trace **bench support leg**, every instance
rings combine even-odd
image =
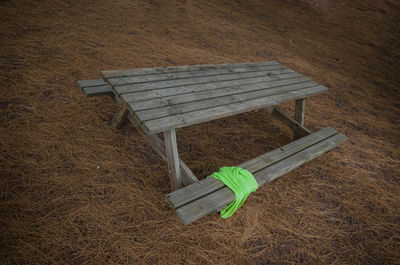
[[[111,126],[116,129],[120,127],[122,125],[128,114],[128,110],[127,109],[126,104],[121,104],[121,106],[117,112],[115,114],[113,118],[110,123],[111,123]]]
[[[148,144],[153,147],[154,150],[166,161],[167,161],[166,150],[164,142],[156,135],[150,135],[142,134]],[[199,181],[196,176],[195,176],[187,165],[181,160],[179,160],[180,164],[181,172],[182,183],[186,186],[194,183]]]
[[[288,127],[294,131],[298,131],[297,132],[300,136],[301,137],[311,134],[311,131],[298,123],[298,122],[289,117],[286,113],[282,112],[279,108],[275,107],[274,106],[272,113],[271,113],[273,117],[279,120],[285,124]]]
[[[131,114],[128,114],[127,118],[145,140],[156,152],[156,153],[160,155],[163,160],[167,161],[166,149],[164,141],[161,139],[156,135],[148,135],[144,133],[141,129],[137,127],[136,122]],[[198,179],[186,164],[181,160],[179,160],[180,164],[181,172],[182,183],[186,186],[200,181]]]
[[[181,173],[180,168],[180,163],[177,146],[175,130],[164,131],[164,133],[167,161],[169,170],[170,183],[172,191],[176,190],[182,187]]]
[[[304,122],[305,104],[305,98],[301,99],[299,99],[295,101],[295,109],[294,120],[300,124],[302,126],[304,126]],[[294,131],[294,138],[295,140],[301,138],[301,133],[298,132],[300,131],[296,128]]]

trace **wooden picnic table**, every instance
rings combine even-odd
[[[77,82],[87,96],[110,94],[120,107],[112,120],[112,125],[117,129],[127,117],[136,126],[147,141],[168,163],[171,190],[176,192],[166,198],[174,209],[217,191],[224,186],[213,180],[200,182],[185,163],[179,159],[176,137],[176,129],[245,112],[266,108],[270,114],[294,130],[294,139],[312,134],[304,125],[305,100],[309,96],[325,92],[326,88],[275,61],[268,62],[257,62],[211,65],[201,65],[162,67],[122,70],[102,71],[103,80],[85,80]],[[271,155],[267,153],[267,158],[275,163],[280,159],[292,157],[293,162],[285,162],[285,168],[278,170],[285,172],[337,146],[345,137],[332,128],[321,131],[298,142],[293,142],[285,149]],[[213,211],[222,205],[216,205],[204,212],[205,206],[214,203],[210,200],[205,203],[201,201],[195,213],[191,207],[185,217],[182,213],[177,212],[185,223],[189,223],[206,213]],[[290,101],[295,101],[295,112],[293,120],[276,106]],[[265,164],[265,156],[242,165],[261,165],[265,167],[273,163]],[[217,195],[230,201],[229,193]],[[164,142],[157,136],[158,132],[164,134]],[[304,150],[308,152],[300,156],[298,155]],[[320,141],[326,141],[325,145],[321,145]],[[181,189],[182,184],[189,186]],[[316,148],[317,143],[322,146]],[[261,180],[262,184],[268,182]],[[298,156],[295,160],[294,155]]]

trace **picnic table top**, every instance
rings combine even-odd
[[[128,110],[143,130],[148,134],[153,134],[169,130],[254,110],[267,107],[325,92],[327,88],[318,84],[296,72],[274,61],[264,62],[238,63],[232,64],[179,66],[173,67],[160,67],[125,70],[102,71],[102,76],[112,87],[113,91],[127,106]]]

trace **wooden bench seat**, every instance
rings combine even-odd
[[[333,149],[348,138],[342,134],[337,132],[334,128],[329,127],[311,134],[275,150],[262,155],[239,165],[239,166],[252,172],[257,182],[259,187],[264,185],[287,173],[297,167]],[[175,209],[177,214],[185,225],[187,225],[200,218],[206,215],[215,213],[226,207],[235,197],[233,192],[217,179],[209,177],[171,193],[166,196],[166,200],[171,207]]]
[[[81,80],[77,82],[79,86],[84,93],[86,97],[109,95],[113,94],[112,89],[103,79],[97,79],[93,80]]]

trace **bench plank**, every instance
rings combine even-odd
[[[304,124],[305,106],[306,100],[307,99],[303,98],[295,101],[295,111],[294,120],[300,124],[302,127]],[[297,129],[295,129],[294,132],[294,139],[297,139],[301,137],[301,135]]]
[[[84,92],[84,93],[86,97],[92,97],[97,96],[110,95],[114,93],[109,85],[104,85],[102,86],[94,86],[84,87],[80,89]]]
[[[204,99],[211,97],[223,96],[239,92],[252,91],[254,90],[265,89],[277,86],[287,85],[299,82],[312,81],[296,73],[282,74],[278,80],[275,76],[267,76],[259,78],[249,79],[243,79],[212,83],[191,85],[180,87],[166,89],[162,89],[124,94],[120,97],[126,102],[135,102],[135,105],[145,107],[135,108],[136,109],[142,109],[160,107]]]
[[[338,146],[339,144],[347,139],[343,134],[339,133],[301,151],[262,170],[254,174],[256,180],[259,186],[260,187],[270,182],[294,169],[303,164],[321,155],[326,152],[331,150]],[[211,214],[221,210],[234,200],[235,197],[233,192],[229,188],[225,187],[202,198],[178,208],[176,211],[178,215],[185,225],[189,224],[198,219],[208,214]]]
[[[179,155],[178,154],[177,143],[176,138],[176,134],[175,130],[164,131],[164,138],[166,151],[167,165],[168,163],[170,182],[172,192],[173,191],[178,189],[182,187],[181,171]]]
[[[202,84],[216,82],[231,80],[236,80],[248,78],[253,78],[265,76],[274,76],[278,79],[280,74],[291,73],[295,73],[294,71],[286,68],[281,68],[277,70],[269,70],[252,72],[244,73],[239,73],[220,75],[199,77],[179,79],[171,80],[159,81],[146,83],[142,83],[130,85],[113,86],[114,90],[120,95],[122,94],[143,91],[165,88],[190,85],[197,84]],[[106,80],[111,83],[110,79]]]
[[[284,159],[293,154],[311,146],[338,133],[333,127],[328,127],[283,146],[270,152],[264,154],[240,164],[239,167],[246,169],[253,173],[254,173],[279,161]],[[183,188],[167,195],[166,200],[171,207],[175,209],[198,199],[224,187],[226,185],[214,178],[205,178],[199,182]]]
[[[194,71],[186,71],[170,73],[161,73],[147,75],[133,76],[114,78],[109,78],[108,81],[111,85],[115,86],[135,84],[169,80],[176,79],[180,79],[196,77],[200,77],[220,75],[239,73],[255,72],[259,71],[274,70],[283,69],[282,65],[261,65],[263,66],[251,65],[253,66],[235,68],[221,69],[209,69]]]
[[[174,128],[178,128],[203,122],[212,120],[249,111],[272,106],[291,100],[320,93],[326,90],[326,88],[321,86],[316,86],[312,87],[293,91],[283,94],[269,96],[240,102],[206,109],[203,109],[195,111],[156,119],[142,122],[141,127],[149,134],[153,134],[165,131],[166,130]]]
[[[315,83],[309,82],[304,82],[281,87],[273,88],[254,91],[246,93],[231,94],[227,96],[219,97],[209,97],[209,99],[202,100],[159,108],[152,109],[140,111],[136,111],[136,115],[143,121],[175,115],[198,110],[210,108],[223,105],[230,104],[258,98],[274,95],[291,91],[301,89],[317,86]],[[134,103],[130,104],[134,106]]]
[[[83,87],[100,86],[109,85],[102,79],[95,79],[93,80],[81,80],[77,81],[78,86],[82,89]]]
[[[81,80],[77,81],[77,83],[79,87],[84,93],[86,97],[100,96],[113,94],[113,92],[111,86],[106,82],[102,79],[95,79],[93,80]]]
[[[296,130],[299,137],[300,138],[307,135],[311,134],[311,131],[296,121],[291,118],[286,114],[276,107],[275,106],[272,113],[271,113],[273,117],[274,117],[282,122],[291,129],[294,130]]]
[[[268,62],[262,61],[264,62],[252,62],[242,63],[220,64],[206,64],[198,65],[176,66],[160,67],[142,68],[123,70],[115,70],[101,71],[101,75],[106,79],[113,78],[129,76],[134,76],[151,74],[172,73],[184,71],[194,71],[212,69],[231,69],[241,67],[263,66],[266,65],[278,65],[278,63],[274,61],[266,61]]]

